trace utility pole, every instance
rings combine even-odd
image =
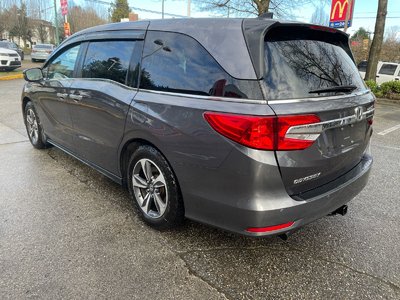
[[[367,67],[366,72],[365,80],[371,80],[376,81],[377,66],[381,50],[383,39],[387,9],[388,0],[379,0],[378,5],[377,17],[376,20],[374,34],[369,54]]]
[[[58,1],[54,0],[54,17],[55,33],[55,42],[58,47],[59,42],[59,38],[57,22],[57,7],[56,2]]]
[[[346,14],[344,28],[344,32],[347,32],[348,26],[348,22],[350,18],[351,9],[353,0],[348,0]]]
[[[162,0],[162,19],[164,19],[164,0]]]
[[[191,15],[191,0],[188,0],[187,9],[187,17],[190,17]]]

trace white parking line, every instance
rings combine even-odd
[[[394,126],[387,129],[378,133],[378,135],[385,135],[389,133],[398,129],[400,129],[400,124],[395,126]]]

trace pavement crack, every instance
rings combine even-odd
[[[179,251],[171,249],[176,253],[183,259],[190,270],[190,268],[183,257],[187,254],[195,253],[223,251],[246,251],[263,250],[281,251],[279,252],[291,251],[300,253],[309,257],[312,257],[302,250],[289,245],[285,245],[285,249],[274,247],[263,246],[247,247],[225,247],[202,249],[194,249],[183,251]],[[331,260],[321,256],[314,256],[313,254],[312,258],[325,262],[338,265],[360,275],[367,276],[388,286],[396,292],[400,292],[400,287],[391,281],[357,269],[350,266],[344,263],[337,261]],[[203,277],[202,280],[206,281]],[[215,287],[218,291],[218,287]],[[212,286],[214,285],[208,283]],[[196,272],[192,270],[192,272]]]
[[[348,265],[344,263],[337,261],[331,260],[321,256],[313,256],[313,258],[326,262],[338,265],[349,270],[358,274],[367,276],[375,280],[387,285],[397,292],[400,292],[400,287],[394,283],[389,280],[382,278],[366,272],[364,271],[359,270]],[[297,248],[288,245],[288,249],[294,251],[299,252],[303,254],[305,254],[305,252]]]

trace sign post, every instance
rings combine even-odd
[[[68,9],[68,0],[60,0],[61,7],[61,11],[64,18],[64,35],[65,37],[69,37],[71,35],[70,30],[70,24],[69,24],[67,19]]]
[[[330,14],[330,18],[329,27],[336,28],[345,28],[345,32],[349,26],[350,27],[351,27],[353,15],[353,12],[355,0],[332,0],[331,10]]]

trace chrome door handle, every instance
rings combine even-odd
[[[71,96],[69,97],[75,101],[81,101],[83,98],[83,96],[81,95],[70,94],[69,96]]]
[[[64,99],[67,98],[68,94],[66,93],[57,93],[56,96],[62,100],[66,100]]]

